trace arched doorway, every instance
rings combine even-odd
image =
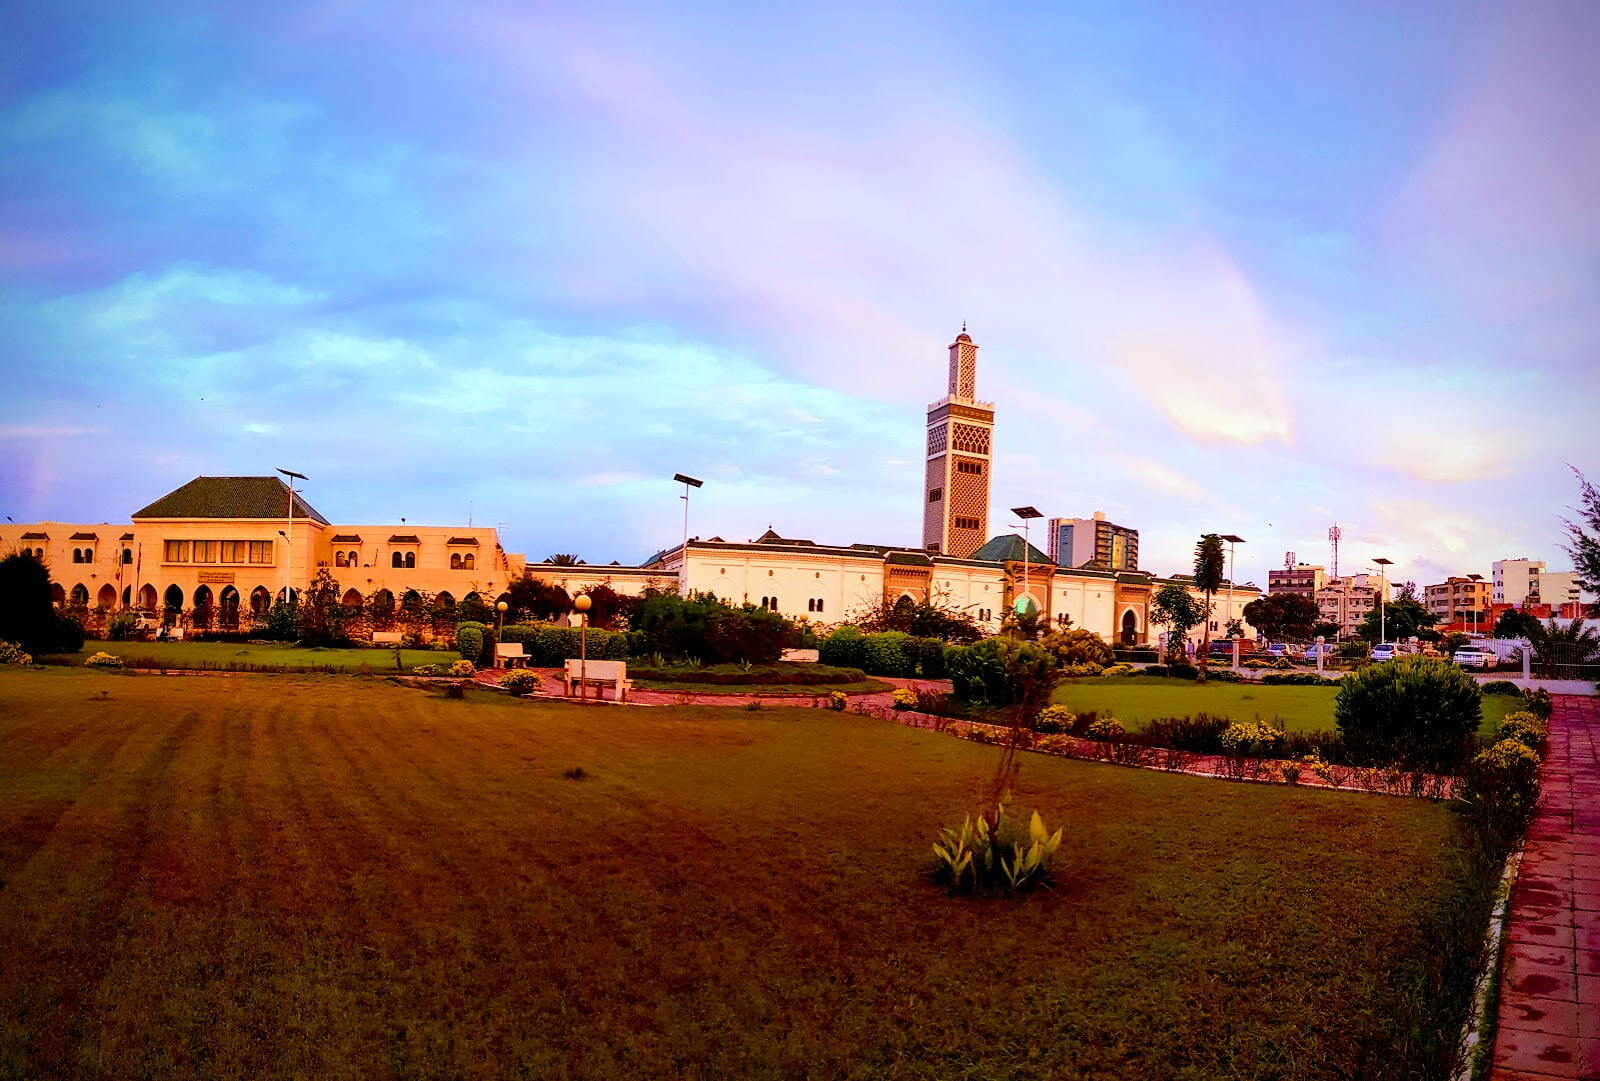
[[[234,586],[230,585],[223,588],[220,594],[219,603],[220,622],[222,626],[231,629],[237,627],[239,619],[240,601],[240,594]]]
[[[157,609],[158,597],[155,587],[150,584],[146,584],[140,588],[139,597],[139,607],[145,612],[153,615]]]
[[[361,595],[358,590],[351,588],[346,590],[341,600],[342,604],[348,607],[359,608],[363,603]]]
[[[1127,609],[1124,614],[1121,621],[1121,644],[1130,646],[1136,644],[1138,623],[1136,615],[1132,609]]]
[[[175,584],[171,584],[165,591],[163,608],[162,621],[164,625],[171,625],[179,620],[184,604],[184,594],[181,588]]]
[[[123,607],[127,607],[131,605],[132,591],[131,585],[123,587],[121,599]]]
[[[250,596],[250,609],[252,616],[258,619],[266,618],[271,606],[271,595],[265,586],[256,586]]]
[[[209,586],[199,585],[194,592],[194,602],[192,614],[192,624],[198,628],[209,628],[211,621],[214,596]]]
[[[66,606],[66,594],[62,586],[58,583],[51,583],[50,588],[50,596],[52,605],[59,608]]]
[[[108,583],[103,585],[99,591],[97,602],[99,608],[108,610],[116,606],[117,600],[117,594],[114,586]]]
[[[73,586],[70,596],[70,604],[74,607],[87,607],[89,602],[89,593],[87,587],[80,583]]]

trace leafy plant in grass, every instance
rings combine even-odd
[[[1036,644],[1023,642],[1009,636],[994,636],[969,646],[953,647],[947,652],[946,661],[956,698],[963,702],[1001,708],[1018,707],[1024,717],[1033,717],[1048,702],[1050,693],[1059,682],[1059,668],[1054,657]]]
[[[1007,816],[1003,804],[997,807],[992,819],[982,814],[965,818],[959,831],[945,828],[933,846],[935,858],[935,880],[945,884],[950,893],[1003,892],[1008,898],[1048,883],[1051,861],[1061,842],[1063,830],[1059,827],[1052,833],[1048,832],[1038,812],[1032,812],[1025,836]]]
[[[1481,695],[1471,676],[1447,661],[1435,658],[1409,657],[1363,669],[1344,678],[1335,701],[1335,720],[1343,740],[1353,753],[1415,769],[1449,771],[1458,768],[1472,749],[1482,714]]]

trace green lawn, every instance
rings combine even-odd
[[[620,1078],[1367,1079],[1443,1077],[1411,1056],[1418,1025],[1457,1026],[1464,995],[1418,989],[1439,951],[1434,913],[1464,892],[1457,821],[1445,807],[1420,801],[1236,784],[1027,755],[1013,803],[1066,827],[1055,890],[1015,903],[950,899],[927,879],[933,833],[975,807],[998,750],[940,734],[827,710],[587,707],[472,692],[461,702],[382,681],[309,676],[153,679],[79,669],[3,670],[0,685],[0,1078]]]
[[[1114,676],[1071,680],[1057,690],[1053,700],[1076,712],[1094,711],[1115,717],[1132,729],[1157,718],[1191,716],[1203,713],[1240,720],[1277,719],[1288,732],[1335,730],[1334,701],[1337,688],[1209,682],[1203,685],[1190,681],[1162,677]],[[1481,733],[1492,735],[1504,715],[1518,707],[1515,696],[1484,695]]]
[[[103,651],[118,655],[137,667],[164,667],[186,669],[265,671],[313,671],[331,669],[353,672],[370,671],[379,673],[396,671],[392,650],[363,648],[341,649],[302,648],[283,643],[269,643],[89,641],[77,656],[45,658],[78,665],[93,653]],[[405,649],[400,652],[403,669],[425,664],[448,663],[459,658],[455,652]]]

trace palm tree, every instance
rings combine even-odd
[[[1562,668],[1570,668],[1572,678],[1581,678],[1578,667],[1586,664],[1600,653],[1600,634],[1585,626],[1583,619],[1574,619],[1563,627],[1552,617],[1546,624],[1534,623],[1528,634],[1534,661],[1540,675],[1546,678],[1561,678],[1559,673]]]
[[[1194,586],[1206,595],[1206,608],[1202,623],[1203,635],[1199,681],[1205,681],[1209,655],[1210,615],[1213,608],[1213,595],[1222,588],[1224,580],[1224,552],[1220,536],[1214,533],[1208,533],[1201,536],[1195,549]]]
[[[550,565],[565,566],[573,566],[582,565],[582,561],[577,555],[568,553],[558,553],[548,556],[545,562]]]

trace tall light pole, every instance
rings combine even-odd
[[[1024,612],[1024,598],[1028,596],[1031,547],[1029,540],[1029,524],[1031,520],[1043,517],[1042,513],[1033,506],[1023,506],[1015,508],[1011,508],[1011,512],[1019,517],[1023,522],[1024,539],[1022,593],[1017,597],[1013,607],[1016,615],[1020,617]]]
[[[1386,569],[1394,561],[1381,557],[1376,557],[1372,560],[1379,568],[1380,585],[1379,592],[1380,616],[1380,641],[1387,641],[1386,626],[1386,610],[1385,605],[1387,588]]]
[[[508,602],[502,599],[496,602],[495,607],[497,614],[497,623],[493,661],[498,667],[499,655],[499,647],[502,641],[504,616],[509,607]]]
[[[1235,556],[1234,545],[1238,543],[1244,543],[1244,538],[1234,535],[1220,535],[1219,539],[1229,543],[1228,597],[1227,612],[1227,619],[1224,624],[1225,632],[1228,623],[1232,623],[1233,617],[1233,594],[1235,579]]]
[[[687,596],[687,548],[689,536],[689,502],[691,489],[703,487],[703,481],[682,473],[676,473],[673,481],[684,484],[684,491],[681,498],[684,504],[683,533],[682,547],[680,551],[680,596]]]
[[[286,605],[290,604],[292,599],[292,525],[294,518],[294,503],[295,495],[294,480],[298,479],[303,481],[308,479],[305,475],[291,470],[277,468],[276,471],[290,479],[287,483],[288,495],[285,537],[286,542],[284,600]]]

